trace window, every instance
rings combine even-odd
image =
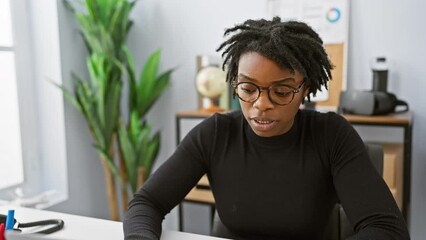
[[[12,32],[12,24],[10,10],[10,0],[0,0],[0,110],[1,114],[0,123],[0,189],[23,183],[24,177],[21,144],[21,135],[17,88],[17,84],[15,62],[15,56]]]
[[[28,199],[34,199],[42,194],[44,203],[34,202],[33,207],[44,208],[67,199],[68,189],[66,162],[64,107],[62,92],[51,83],[62,84],[60,53],[59,43],[58,10],[57,1],[5,0],[0,0],[0,205],[3,199],[9,202],[17,199],[19,192],[15,190],[20,188],[24,199],[28,204]]]

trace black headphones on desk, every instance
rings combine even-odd
[[[48,226],[48,227],[42,230],[34,232],[35,233],[44,234],[48,234],[53,233],[62,229],[64,225],[64,221],[60,219],[51,219],[32,222],[22,223],[17,222],[14,218],[14,227],[17,223],[17,228],[14,228],[15,231],[21,231],[21,228],[37,227]],[[2,214],[0,214],[0,223],[2,223],[6,224],[6,220],[7,216]]]

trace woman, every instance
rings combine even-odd
[[[340,201],[354,227],[357,239],[409,239],[408,232],[400,212],[388,188],[371,163],[362,140],[350,124],[336,113],[322,113],[299,109],[301,103],[327,84],[331,77],[332,66],[324,49],[322,40],[308,25],[296,21],[283,22],[277,17],[272,20],[249,20],[225,31],[225,35],[232,34],[217,50],[224,50],[224,64],[228,69],[227,78],[240,102],[242,110],[226,114],[217,114],[207,119],[191,130],[172,155],[154,174],[132,200],[124,222],[125,239],[159,239],[161,234],[161,223],[165,215],[182,200],[203,174],[207,173],[215,199],[217,211],[223,223],[237,239],[321,239],[333,206]]]

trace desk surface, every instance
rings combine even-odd
[[[113,240],[123,239],[122,223],[114,221],[100,219],[75,215],[61,213],[49,211],[26,208],[6,206],[0,206],[0,214],[6,214],[9,209],[15,209],[15,218],[17,221],[22,223],[50,219],[62,219],[65,223],[63,229],[57,232],[51,234],[45,235],[40,239],[57,239],[80,240],[92,240],[96,239]],[[222,239],[213,237],[195,234],[180,232],[163,230],[161,240],[217,240]],[[34,232],[36,229],[29,229],[24,232],[27,233]],[[30,240],[35,238],[26,238]]]
[[[207,111],[197,110],[194,110],[190,111],[185,111],[177,112],[176,115],[177,117],[188,118],[206,118],[213,115],[213,114],[218,113],[225,113],[225,111],[223,112],[215,112]]]
[[[385,115],[371,116],[355,115],[343,114],[342,116],[346,118],[349,122],[356,123],[360,123],[371,124],[375,123],[380,124],[390,124],[403,125],[407,125],[411,124],[412,119],[412,115],[411,112],[405,112],[403,113],[396,113]]]

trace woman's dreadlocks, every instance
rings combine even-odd
[[[310,87],[308,98],[311,93],[315,96],[317,92],[323,86],[328,89],[327,83],[331,78],[331,71],[333,67],[323,46],[323,41],[315,31],[305,23],[294,21],[281,22],[280,17],[275,17],[270,21],[264,19],[256,20],[249,20],[232,28],[226,29],[224,36],[231,34],[233,35],[218,47],[217,51],[224,50],[222,56],[224,59],[223,68],[228,67],[227,80],[231,83],[237,80],[238,68],[238,63],[241,55],[248,52],[256,52],[274,61],[282,68],[300,72],[304,77],[305,84]]]

